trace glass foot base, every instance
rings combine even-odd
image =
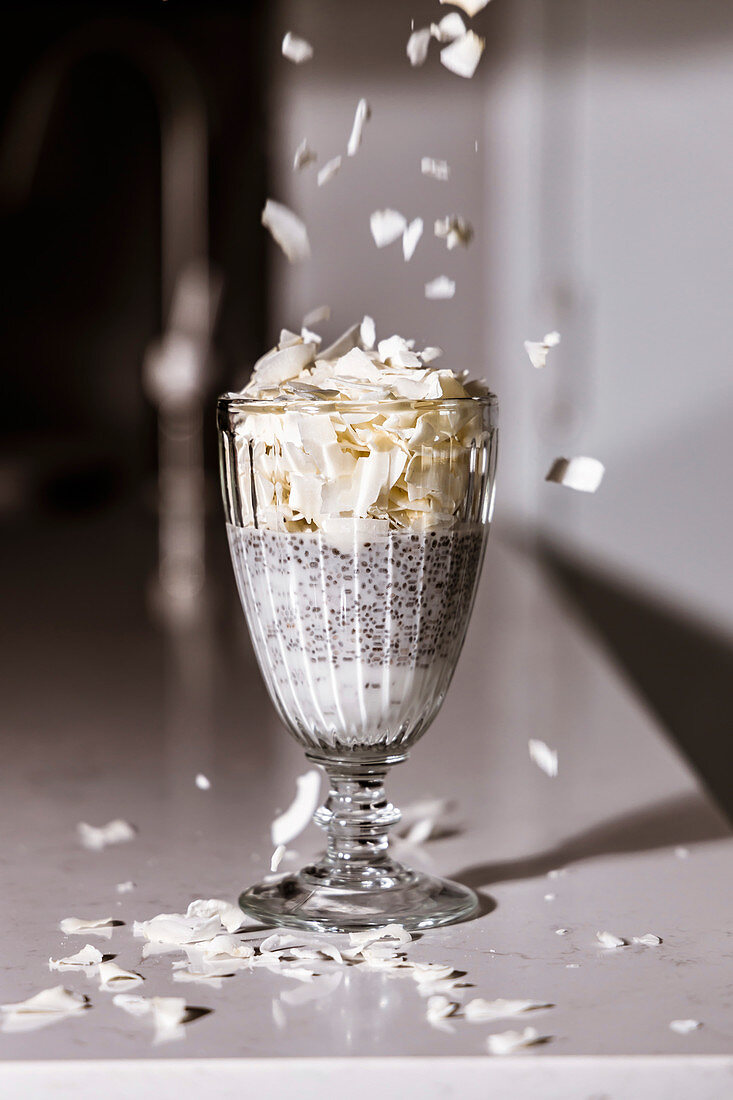
[[[275,881],[256,884],[240,895],[239,904],[244,912],[265,924],[332,932],[348,932],[399,923],[409,930],[425,929],[462,920],[478,911],[478,896],[470,889],[451,881],[405,869],[391,860],[379,875],[370,874],[368,879],[325,873],[322,864],[304,868],[300,872]]]

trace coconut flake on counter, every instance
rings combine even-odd
[[[393,941],[398,946],[412,941],[412,937],[402,924],[392,923],[382,927],[349,933],[349,941],[352,946],[362,953],[364,948],[383,940]]]
[[[75,954],[67,957],[55,960],[49,957],[49,970],[90,970],[101,964],[103,956],[101,952],[91,944],[88,944]]]
[[[268,199],[261,215],[261,223],[270,233],[292,264],[310,258],[310,245],[306,227],[302,220],[284,204]]]
[[[467,29],[460,15],[456,12],[451,12],[443,17],[437,24],[431,22],[430,31],[432,37],[442,44],[451,42],[465,34]]]
[[[528,747],[530,759],[548,776],[555,778],[558,774],[558,751],[550,748],[544,741],[535,739],[530,739],[528,743]]]
[[[435,220],[434,227],[434,235],[440,239],[445,239],[448,250],[452,250],[460,245],[467,247],[473,238],[474,233],[471,225],[465,219],[458,215],[449,215],[444,218]]]
[[[195,786],[200,790],[209,790],[211,787],[211,783],[206,775],[202,773],[198,773],[195,778]]]
[[[639,937],[632,937],[632,942],[640,945],[652,947],[662,944],[662,939],[656,935],[651,933],[647,933]]]
[[[21,1002],[9,1003],[0,1005],[1,1016],[0,1029],[5,1032],[18,1032],[38,1029],[63,1019],[78,1015],[92,1006],[88,996],[73,992],[60,985],[45,989]]]
[[[628,945],[626,940],[608,931],[596,932],[596,938],[602,947],[608,949],[612,949],[624,947]]]
[[[452,1032],[453,1028],[446,1024],[447,1018],[453,1014],[458,1006],[458,1004],[449,1000],[446,996],[438,995],[429,996],[426,1007],[426,1018],[428,1023],[434,1027]]]
[[[318,160],[317,154],[308,144],[307,137],[303,139],[296,149],[293,160],[293,170],[298,171],[302,170]]]
[[[490,1054],[497,1055],[508,1055],[527,1047],[550,1041],[550,1036],[540,1036],[535,1028],[528,1027],[521,1031],[510,1030],[489,1035],[486,1042]]]
[[[100,982],[99,989],[106,990],[128,988],[141,984],[145,979],[139,973],[125,970],[112,961],[101,961],[98,966],[97,972]]]
[[[669,1022],[669,1028],[679,1034],[685,1035],[701,1028],[703,1024],[699,1021],[694,1019],[676,1019]]]
[[[242,926],[244,919],[244,915],[241,909],[236,905],[223,899],[212,898],[210,899],[196,899],[188,905],[186,916],[190,919],[207,919],[216,916],[227,932],[232,933]]]
[[[421,28],[412,32],[408,40],[406,48],[406,53],[412,67],[417,67],[423,65],[427,57],[431,36],[430,28]]]
[[[466,1004],[462,1012],[466,1020],[475,1023],[481,1023],[506,1018],[555,1007],[552,1003],[517,999],[505,999],[501,998],[490,1001],[480,998],[476,998]]]
[[[444,160],[439,160],[428,157],[421,157],[421,172],[422,174],[443,182],[447,181],[450,176],[450,169],[448,163]]]
[[[568,934],[569,930],[570,929],[562,927],[560,928],[555,929],[555,934],[561,936]]]
[[[337,174],[341,167],[342,163],[342,157],[338,155],[324,164],[317,174],[317,184],[319,188],[327,183]]]
[[[401,213],[390,208],[374,211],[370,217],[370,230],[375,243],[378,248],[386,247],[402,236],[407,226],[407,220]]]
[[[111,917],[96,919],[85,919],[73,917],[61,919],[59,926],[60,930],[66,934],[80,934],[87,933],[109,939],[115,926],[121,925],[123,922]]]
[[[477,14],[486,7],[490,0],[439,0],[440,4],[450,4],[456,7],[460,7],[469,18],[473,18]]]
[[[308,61],[312,58],[314,53],[313,48],[306,40],[293,34],[292,32],[288,31],[283,38],[281,50],[283,56],[297,64],[300,64]]]
[[[360,147],[366,122],[371,118],[371,110],[365,98],[361,98],[358,102],[352,127],[347,146],[347,156],[352,157],[356,154]]]
[[[288,809],[274,819],[271,826],[271,838],[274,846],[286,845],[303,831],[310,822],[317,807],[320,797],[321,773],[313,769],[296,778],[296,796]],[[314,418],[308,418],[312,422]]]
[[[123,819],[115,819],[100,827],[91,826],[85,822],[80,822],[77,826],[77,831],[81,844],[89,850],[100,851],[109,845],[123,843],[133,840],[136,835],[136,829],[128,822]]]
[[[423,232],[424,224],[422,218],[416,217],[404,230],[402,239],[404,260],[408,262],[412,257]]]
[[[440,55],[440,61],[445,67],[458,76],[469,79],[474,75],[485,46],[485,40],[469,30],[441,50]]]
[[[455,281],[443,275],[441,275],[425,285],[425,297],[430,300],[449,299],[454,297],[456,285]]]
[[[525,341],[524,346],[533,367],[537,369],[543,369],[546,365],[546,357],[550,349],[556,346],[562,341],[559,332],[554,331],[545,335],[542,341]]]
[[[593,457],[585,456],[576,456],[569,459],[562,457],[557,458],[553,463],[545,478],[546,481],[553,482],[577,491],[593,493],[598,489],[602,481],[605,471],[603,463]]]

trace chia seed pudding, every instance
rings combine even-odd
[[[446,693],[467,628],[484,545],[484,529],[479,523],[421,532],[393,531],[363,539],[328,539],[321,531],[289,532],[228,525],[229,541],[237,582],[261,671],[284,720],[307,745],[349,750],[387,745],[396,749],[408,733],[411,740],[431,721]]]

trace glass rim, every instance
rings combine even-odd
[[[399,398],[366,399],[362,400],[336,399],[331,400],[307,397],[289,397],[281,399],[257,399],[238,394],[222,394],[217,399],[217,409],[222,410],[261,412],[288,411],[349,412],[372,411],[386,408],[396,412],[411,409],[427,410],[462,408],[468,405],[483,407],[494,407],[498,405],[498,397],[490,391],[486,395],[476,396],[428,398],[423,399]]]

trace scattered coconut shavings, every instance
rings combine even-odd
[[[372,212],[370,219],[370,227],[371,233],[377,247],[382,248],[392,243],[402,235],[408,225],[404,216],[397,211],[388,208]]]
[[[401,924],[393,923],[379,928],[349,933],[349,941],[352,946],[360,949],[384,939],[393,940],[398,944],[405,944],[412,941],[412,936]]]
[[[424,364],[428,364],[432,362],[443,355],[442,349],[438,347],[427,347],[419,354]]]
[[[244,920],[243,911],[236,905],[223,899],[214,898],[210,899],[197,899],[189,904],[186,915],[187,919],[208,919],[214,917],[218,917],[221,923],[228,933],[236,931],[242,924]]]
[[[261,219],[262,225],[267,228],[290,262],[295,263],[307,259],[310,255],[310,247],[306,227],[300,218],[286,206],[273,200],[268,199],[262,212]]]
[[[440,55],[441,63],[452,72],[459,76],[469,79],[474,75],[485,46],[485,40],[469,30],[441,50]]]
[[[102,961],[102,953],[92,945],[88,944],[74,955],[56,960],[49,958],[49,970],[86,970],[98,966]]]
[[[291,32],[287,32],[284,37],[282,43],[282,55],[297,64],[299,64],[309,61],[313,56],[314,51],[311,45],[304,39],[295,35]]]
[[[450,169],[448,163],[444,160],[438,160],[424,156],[421,160],[421,173],[434,179],[444,182],[448,180],[450,176]]]
[[[195,784],[198,789],[208,791],[211,787],[211,783],[207,776],[202,773],[198,773],[195,778]]]
[[[60,920],[59,929],[66,934],[80,934],[87,933],[108,939],[112,936],[113,926],[123,923],[111,917],[89,920],[80,918],[71,917]]]
[[[675,857],[679,859],[686,859],[690,856],[690,851],[687,847],[679,846],[675,848],[674,853]]]
[[[456,12],[451,12],[442,18],[438,24],[432,23],[430,27],[430,32],[432,37],[442,44],[450,42],[460,37],[465,34],[467,29],[460,15]]]
[[[540,740],[530,739],[528,743],[529,755],[531,759],[544,773],[550,777],[556,777],[558,773],[558,752],[548,747],[545,742]]]
[[[453,6],[461,8],[469,18],[473,18],[477,14],[486,7],[490,0],[439,0],[440,4],[445,4],[449,3]]]
[[[490,1001],[480,998],[476,998],[467,1003],[462,1011],[464,1016],[469,1022],[480,1023],[521,1015],[528,1012],[551,1009],[554,1005],[548,1002],[535,1002],[530,1000],[510,999],[497,999]]]
[[[429,28],[421,28],[412,32],[408,40],[406,48],[406,53],[412,67],[417,67],[423,65],[427,57],[431,36],[431,32]]]
[[[295,152],[293,160],[293,171],[299,171],[309,166],[317,161],[317,153],[309,147],[307,139],[305,137],[298,146]]]
[[[286,845],[302,832],[310,822],[317,807],[320,795],[321,777],[319,771],[311,770],[296,779],[296,797],[288,809],[274,820],[271,827],[271,834],[272,842],[275,847]]]
[[[311,310],[303,317],[302,322],[304,326],[312,326],[329,320],[331,316],[331,308],[327,305],[321,305]]]
[[[412,257],[419,241],[422,235],[424,226],[422,218],[417,217],[408,225],[404,231],[402,241],[404,258],[407,263]]]
[[[123,988],[131,988],[142,983],[145,979],[139,973],[128,971],[121,968],[113,961],[105,962],[103,961],[99,963],[97,974],[100,978],[100,990],[119,990]]]
[[[547,354],[551,348],[557,346],[560,342],[561,338],[558,332],[554,331],[545,335],[542,341],[525,341],[524,346],[533,367],[537,369],[543,369],[546,365]]]
[[[90,1001],[87,996],[73,992],[60,985],[43,990],[24,1001],[0,1005],[2,1015],[1,1030],[5,1032],[18,1032],[38,1029],[63,1019],[78,1015],[90,1007]]]
[[[447,299],[453,298],[456,286],[455,282],[446,276],[441,275],[425,285],[425,297],[430,300]]]
[[[677,1019],[670,1021],[669,1026],[670,1030],[683,1035],[688,1034],[702,1027],[702,1023],[694,1019]]]
[[[447,997],[439,995],[429,997],[426,1007],[426,1018],[429,1024],[440,1027],[442,1024],[444,1029],[453,1031],[450,1027],[446,1029],[444,1023],[447,1018],[453,1014],[458,1006],[457,1003],[450,1001]]]
[[[117,893],[125,893],[130,892],[135,889],[136,885],[133,881],[129,880],[115,884]]]
[[[374,320],[370,315],[365,315],[361,323],[360,330],[360,339],[362,344],[365,349],[372,349],[376,341],[376,329]]]
[[[651,933],[647,933],[639,937],[632,937],[632,942],[640,945],[652,947],[662,944],[662,939],[656,935]]]
[[[113,997],[113,1003],[130,1014],[138,1017],[151,1016],[155,1029],[155,1042],[158,1043],[182,1038],[184,1034],[183,1024],[188,1014],[188,1009],[184,998],[172,997],[157,997],[147,998],[140,995],[119,993]]]
[[[546,481],[554,482],[574,490],[584,492],[595,492],[601,484],[605,471],[604,465],[597,459],[586,456],[577,456],[569,459],[562,457],[557,458],[553,463],[545,478]]]
[[[77,832],[82,845],[86,848],[91,850],[100,851],[109,845],[123,843],[134,839],[136,832],[135,828],[123,819],[115,819],[100,827],[95,827],[81,821],[77,826]]]
[[[489,1053],[496,1055],[508,1055],[524,1048],[549,1041],[550,1036],[540,1036],[535,1028],[527,1027],[522,1032],[510,1030],[489,1035],[486,1041]]]
[[[608,949],[624,947],[628,945],[626,940],[607,931],[596,932],[596,938],[601,946]]]
[[[179,946],[188,943],[194,943],[209,939],[219,931],[221,923],[218,915],[207,918],[188,918],[182,914],[160,914],[147,921],[133,922],[133,936],[147,939],[151,943],[155,944]]]
[[[343,158],[339,155],[327,161],[317,174],[317,185],[320,187],[327,183],[337,174],[341,167]]]
[[[454,969],[450,964],[430,963],[411,963],[411,975],[413,979],[419,985],[428,982],[432,983],[439,980],[451,977],[454,973]]]
[[[473,238],[474,232],[472,226],[462,217],[458,215],[449,215],[442,219],[435,220],[434,227],[434,235],[440,239],[445,239],[448,250],[452,250],[458,246],[468,247]]]
[[[276,847],[271,858],[270,867],[271,872],[276,873],[287,850],[285,845],[281,844]]]
[[[360,147],[362,139],[364,127],[371,116],[371,110],[366,100],[362,97],[358,102],[350,136],[348,140],[347,149],[347,154],[350,158],[356,154]]]

